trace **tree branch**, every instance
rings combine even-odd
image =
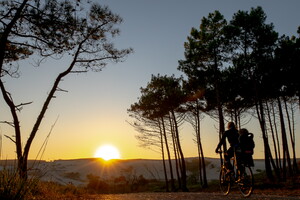
[[[5,137],[9,139],[14,143],[16,144],[16,141],[9,136],[8,135],[4,135]]]
[[[28,139],[24,148],[24,152],[23,155],[27,160],[30,148],[30,147],[37,132],[43,118],[48,108],[48,104],[49,105],[52,98],[56,98],[55,97],[54,95],[58,88],[59,83],[61,82],[62,78],[68,75],[72,70],[80,53],[80,50],[83,44],[87,39],[85,38],[84,40],[80,42],[78,46],[75,54],[72,61],[69,66],[66,70],[59,74],[54,82],[51,90],[46,99],[35,123]]]
[[[57,88],[56,90],[58,91],[65,92],[69,92],[66,90],[64,90],[58,87]]]
[[[4,123],[9,125],[13,127],[15,127],[13,122],[4,121],[0,121],[0,123]]]
[[[20,112],[21,111],[23,106],[28,105],[34,102],[29,102],[27,103],[22,103],[18,105],[15,106],[16,110],[18,110]]]
[[[76,70],[74,71],[69,72],[72,73],[87,73],[89,71],[85,70],[82,70],[78,71],[80,70]]]

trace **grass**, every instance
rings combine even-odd
[[[288,178],[287,179],[286,181],[274,180],[272,181],[267,179],[266,176],[267,178],[265,171],[263,171],[254,175],[255,185],[257,189],[264,190],[273,189],[292,190],[296,190],[300,191],[300,176],[299,174]]]
[[[38,180],[34,178],[29,178],[26,180],[20,177],[16,169],[12,168],[3,168],[0,172],[0,199],[21,200],[26,199],[31,197],[32,193],[38,182]]]
[[[85,188],[75,186],[71,184],[66,185],[62,185],[54,182],[39,182],[37,186],[33,192],[32,190],[33,196],[37,199],[61,199],[84,196],[89,193],[87,191]]]

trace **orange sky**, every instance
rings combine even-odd
[[[152,74],[171,75],[181,76],[181,72],[177,71],[178,61],[184,57],[184,50],[183,45],[192,27],[199,27],[201,18],[218,9],[229,21],[238,9],[246,10],[261,5],[267,14],[267,22],[274,22],[275,30],[282,34],[292,35],[296,33],[300,17],[300,1],[292,0],[287,3],[281,0],[269,1],[254,0],[250,1],[233,0],[225,1],[208,0],[196,1],[160,0],[148,1],[133,0],[127,1],[116,0],[114,1],[102,0],[98,1],[107,5],[125,20],[120,27],[121,31],[120,37],[116,39],[116,45],[125,48],[133,46],[135,53],[129,56],[124,63],[110,64],[100,73],[91,73],[68,76],[60,85],[67,93],[59,92],[51,103],[34,142],[30,154],[30,159],[35,159],[38,151],[49,133],[53,124],[57,121],[51,133],[46,150],[42,158],[46,160],[83,158],[92,157],[98,147],[104,144],[110,144],[116,146],[119,150],[123,159],[143,158],[150,159],[160,159],[161,155],[153,151],[138,147],[138,142],[135,138],[136,132],[125,120],[130,120],[126,111],[137,99],[140,95],[140,87],[145,87],[150,80]],[[56,61],[49,59],[39,67],[33,67],[30,60],[20,62],[21,77],[17,79],[6,78],[6,84],[9,89],[16,104],[33,101],[33,103],[24,107],[20,114],[21,127],[24,134],[23,139],[27,138],[49,90],[56,76],[69,62],[68,58]],[[218,141],[217,123],[206,117],[202,123],[202,139],[205,156],[210,157],[217,157],[214,151]],[[0,124],[0,131],[2,139],[1,159],[15,158],[15,147],[4,135],[13,136],[13,129],[6,124]],[[197,150],[193,140],[192,129],[187,125],[180,130],[185,157],[197,156]],[[256,146],[255,153],[255,158],[263,158],[263,149],[261,134],[254,119],[244,127],[255,133]],[[0,121],[9,121],[11,117],[7,107],[1,98],[0,103]],[[296,152],[300,155],[300,144]],[[300,129],[298,122],[296,130]]]

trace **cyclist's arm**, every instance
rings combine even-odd
[[[226,139],[226,131],[222,136],[222,137],[218,145],[217,144],[216,153],[217,153],[220,148],[223,143],[224,145],[224,143]]]

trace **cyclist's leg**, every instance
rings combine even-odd
[[[250,167],[246,166],[244,166],[244,171],[241,177],[242,177],[239,183],[238,184],[240,190],[244,197],[249,197],[253,191],[253,187],[254,181],[252,171]]]
[[[220,187],[221,191],[223,194],[224,195],[228,195],[230,191],[231,185],[231,179],[229,174],[227,174],[227,169],[225,165],[222,165],[221,167],[219,179],[220,183]]]
[[[230,160],[234,155],[234,152],[232,147],[230,147],[227,151],[224,156],[225,161],[225,165],[228,170],[233,171],[233,167]]]
[[[237,170],[237,181],[240,181],[242,175],[243,175],[245,167],[244,163],[242,159],[242,154],[240,153],[236,153],[236,160],[237,164],[236,162]]]
[[[241,182],[243,180],[245,172],[245,165],[241,164],[238,164],[237,173],[236,182]]]

